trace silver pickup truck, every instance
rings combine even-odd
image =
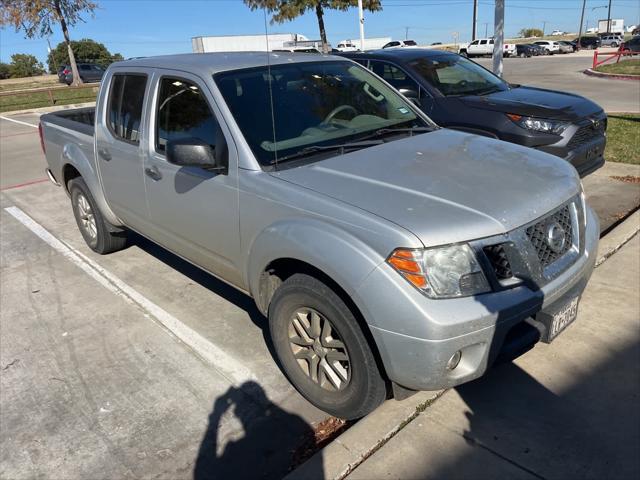
[[[593,269],[599,234],[598,220],[586,202],[577,172],[566,161],[542,152],[479,136],[440,128],[388,84],[352,61],[336,57],[299,54],[219,53],[144,58],[112,64],[105,74],[95,108],[42,115],[41,134],[51,180],[68,191],[79,230],[91,249],[103,254],[125,247],[128,230],[141,234],[250,295],[267,319],[279,365],[299,392],[321,409],[347,419],[365,415],[390,396],[454,386],[480,377],[494,362],[513,359],[541,340],[549,342],[576,318],[578,302]]]

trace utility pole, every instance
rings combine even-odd
[[[478,1],[479,0],[474,0],[473,7],[473,16],[472,31],[472,35],[471,39],[472,41],[476,39],[477,16]]]
[[[581,16],[580,22],[578,39],[577,44],[577,49],[580,50],[581,40],[583,28],[584,14],[585,12],[586,0],[583,0],[583,2]]]
[[[409,28],[411,27],[407,26],[405,28],[405,40],[408,40],[409,36],[408,38]]]
[[[542,35],[544,38],[546,26],[546,23],[548,23],[548,21],[542,21],[543,25],[543,30],[542,28],[543,35]]]
[[[611,6],[612,0],[609,0],[608,5],[607,27],[607,32],[605,33],[611,33]]]
[[[495,0],[494,23],[494,37],[493,60],[493,73],[502,78],[503,68],[503,53],[504,31],[504,0]]]
[[[483,22],[483,23],[485,27],[485,33],[484,38],[487,38],[488,32],[488,23],[490,22]]]
[[[365,51],[364,44],[364,21],[363,8],[363,4],[362,0],[358,0],[359,25],[360,33],[360,50],[364,52]]]

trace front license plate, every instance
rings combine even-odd
[[[579,297],[576,297],[571,300],[552,313],[541,312],[536,315],[536,319],[543,322],[546,327],[546,334],[543,340],[547,343],[551,342],[554,339],[570,324],[576,319],[578,310]]]

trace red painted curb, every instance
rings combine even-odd
[[[640,81],[640,75],[611,74],[594,71],[593,69],[587,69],[582,72],[587,75],[596,77],[612,79],[629,80],[633,80]]]

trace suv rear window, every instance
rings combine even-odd
[[[112,79],[108,107],[108,123],[109,129],[113,135],[117,138],[133,144],[139,144],[140,128],[144,96],[147,80],[147,76],[143,74],[115,74]]]

